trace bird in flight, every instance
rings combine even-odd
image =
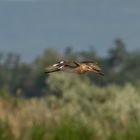
[[[92,61],[83,61],[79,62],[75,61],[61,61],[57,63],[46,67],[45,69],[45,73],[50,73],[60,71],[73,72],[79,74],[83,74],[87,72],[92,72],[100,75],[104,75],[101,71],[101,69],[96,62]]]

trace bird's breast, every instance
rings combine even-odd
[[[86,66],[84,65],[80,65],[82,66],[77,67],[75,70],[79,73],[81,74],[86,72],[87,70]]]

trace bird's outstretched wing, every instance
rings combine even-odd
[[[52,65],[45,68],[45,73],[49,73],[53,72],[60,71],[59,67],[57,67]]]
[[[93,71],[101,75],[105,75],[101,72],[101,69],[97,62],[90,60],[92,61],[81,61],[81,63],[83,63],[89,66],[93,69]]]
[[[75,68],[79,66],[79,63],[78,63],[74,61],[61,61],[57,63],[56,63],[45,68],[45,73],[55,72],[58,71],[63,71],[61,70],[67,71],[71,71]]]

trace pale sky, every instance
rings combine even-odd
[[[106,54],[107,50],[113,46],[113,40],[116,38],[121,38],[126,44],[129,50],[135,50],[140,49],[140,0],[13,0],[7,0],[3,1],[1,0],[0,3],[0,52],[9,52],[11,51],[22,55],[23,59],[27,60],[31,60],[38,55],[42,53],[45,48],[50,47],[58,48],[59,50],[63,50],[67,46],[73,46],[76,50],[85,49],[92,44],[94,46],[99,54],[102,55]]]

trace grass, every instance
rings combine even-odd
[[[68,121],[70,122],[62,122],[58,125],[52,129],[51,136],[51,140],[93,140],[95,136],[94,130],[88,126],[85,125],[81,122],[74,122]]]
[[[111,134],[109,138],[107,139],[110,140],[140,140],[140,132],[139,134],[140,130],[140,126],[139,123],[136,127],[136,125],[134,126],[130,126],[127,130],[123,132],[120,132],[118,133],[119,132],[115,133],[115,132]]]
[[[85,125],[81,122],[69,121],[68,122],[64,121],[59,122],[59,124],[54,125],[50,124],[35,122],[34,123],[31,128],[27,127],[24,127],[24,129],[21,129],[20,136],[18,137],[14,136],[14,135],[10,126],[7,122],[4,122],[0,121],[0,140],[47,140],[45,139],[50,140],[93,140],[95,136],[93,129],[91,129],[91,127]]]
[[[47,127],[46,124],[42,123],[34,123],[31,129],[32,130],[29,130],[30,135],[29,138],[31,140],[45,140],[46,138],[47,131]]]
[[[15,137],[12,131],[11,127],[9,123],[5,121],[1,121],[0,119],[0,140],[15,140]]]
[[[34,123],[31,128],[27,127],[24,127],[24,131],[22,128],[22,130],[19,137],[16,137],[13,133],[9,123],[4,121],[0,121],[0,140],[99,140],[102,138],[100,138],[96,135],[96,131],[91,126],[87,125],[86,126],[83,122],[73,121],[67,120],[69,121],[64,120],[56,124],[50,124],[35,122]],[[127,130],[123,131],[119,131],[111,133],[108,137],[103,137],[102,139],[105,140],[140,140],[140,133],[139,135],[140,125],[138,124],[134,126],[130,126]]]
[[[88,83],[80,84],[78,79],[75,84],[71,86],[71,84],[67,83],[62,88],[62,97],[58,98],[53,94],[53,90],[60,87],[62,85],[56,86],[57,82],[52,82],[54,83],[52,88],[50,91],[51,95],[41,98],[33,98],[29,99],[19,98],[15,98],[8,96],[4,96],[0,97],[0,140],[66,140],[130,140],[139,140],[140,138],[139,129],[140,131],[140,100],[139,91],[133,86],[130,83],[123,87],[115,86],[115,85],[102,88],[97,87]],[[81,88],[81,90],[78,89]]]

